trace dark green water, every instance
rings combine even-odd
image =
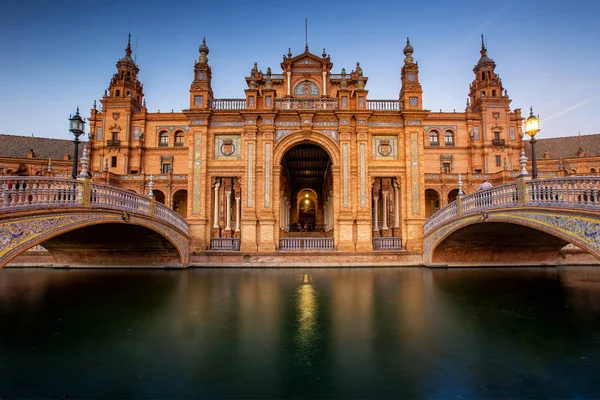
[[[49,398],[66,395],[72,398],[375,398],[600,398],[600,268],[562,268],[558,269],[489,269],[467,270],[387,269],[331,269],[135,271],[11,269],[0,270],[0,398]]]

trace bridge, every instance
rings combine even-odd
[[[424,262],[428,265],[476,265],[480,263],[501,265],[520,264],[554,264],[561,249],[570,242],[600,260],[600,204],[599,199],[600,177],[576,177],[530,180],[521,175],[516,182],[495,187],[467,195],[459,195],[455,201],[432,216],[424,225]],[[463,185],[459,180],[459,188]]]
[[[31,247],[39,244],[48,250],[57,265],[122,266],[148,265],[165,266],[188,266],[190,241],[187,223],[174,211],[155,201],[153,197],[146,197],[110,186],[94,183],[87,177],[72,179],[49,177],[28,177],[6,176],[0,178],[0,268]]]

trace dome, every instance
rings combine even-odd
[[[404,55],[412,54],[414,50],[412,46],[411,47],[409,39],[407,36],[407,44],[404,49],[403,51]]]
[[[203,37],[203,41],[201,45],[199,47],[199,52],[202,53],[209,54],[209,48],[207,47],[205,37]]]

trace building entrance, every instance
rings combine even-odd
[[[319,146],[312,144],[299,144],[288,150],[282,159],[280,181],[281,197],[280,220],[280,249],[333,249],[333,179],[331,169],[331,160],[327,152]]]

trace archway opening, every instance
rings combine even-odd
[[[280,221],[281,237],[298,237],[333,238],[333,178],[330,166],[332,162],[328,153],[322,148],[314,144],[303,143],[290,148],[283,157],[281,163],[280,186]]]
[[[457,197],[459,190],[457,189],[453,189],[448,193],[448,197],[447,199],[449,204],[455,201]]]
[[[172,209],[179,215],[183,218],[187,218],[187,190],[179,190],[174,193],[172,200]]]
[[[427,218],[431,217],[434,213],[438,211],[440,207],[440,198],[438,192],[432,189],[425,189],[425,212]]]
[[[153,192],[155,199],[155,201],[160,203],[165,204],[165,195],[162,191],[155,189],[154,188]]]

